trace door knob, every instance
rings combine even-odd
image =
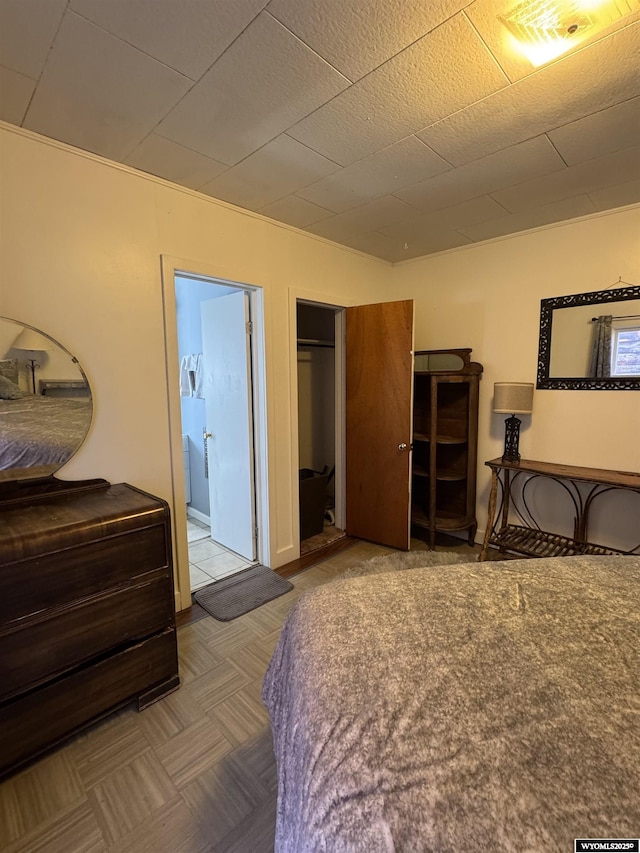
[[[407,449],[408,445],[405,443],[401,443],[398,445],[398,449],[399,451],[403,451]]]
[[[213,434],[209,432],[204,431],[203,433],[203,437],[205,440],[211,438],[213,438]]]

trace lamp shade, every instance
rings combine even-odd
[[[30,327],[24,327],[12,344],[13,349],[42,352],[47,351],[51,348],[51,344],[49,340]]]
[[[496,413],[513,414],[528,414],[532,412],[534,384],[532,383],[506,382],[494,383],[494,391],[493,410]]]

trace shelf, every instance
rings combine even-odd
[[[412,475],[419,477],[427,478],[430,476],[428,470],[422,466],[414,465],[412,469]]]
[[[443,513],[436,516],[435,521],[435,530],[445,531],[446,530],[456,530],[468,528],[473,523],[473,519],[466,515],[450,513]],[[430,529],[429,519],[427,514],[419,508],[414,507],[411,516],[411,523],[416,526]]]
[[[467,474],[466,470],[460,472],[456,471],[436,470],[436,480],[441,481],[454,482],[459,481],[463,481],[467,479]]]
[[[447,435],[436,435],[436,443],[438,444],[459,445],[467,444],[467,437],[462,437]],[[415,441],[430,442],[431,439],[429,434],[416,432],[413,437]]]
[[[538,557],[572,556],[585,554],[596,555],[613,555],[623,553],[620,551],[591,543],[580,542],[568,537],[536,529],[527,528],[517,525],[507,525],[492,539],[491,544],[500,548],[531,556]]]

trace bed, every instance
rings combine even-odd
[[[24,395],[20,399],[0,400],[0,472],[37,467],[42,474],[49,473],[58,468],[72,456],[85,436],[91,422],[92,406],[90,399],[53,398],[33,395]]]
[[[271,719],[278,774],[276,852],[359,851],[572,851],[575,838],[637,838],[640,831],[640,627],[638,619],[640,557],[576,557],[438,566],[334,581],[303,595],[287,618],[264,680],[263,697]]]

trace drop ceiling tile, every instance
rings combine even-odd
[[[459,248],[474,242],[469,238],[458,232],[445,229],[432,228],[420,234],[416,234],[406,239],[403,243],[403,252],[401,256],[394,259],[397,261],[407,260],[443,251]]]
[[[389,236],[406,238],[434,230],[460,230],[464,227],[496,219],[502,216],[508,216],[508,212],[489,196],[484,196],[430,213],[420,213],[409,221],[378,229]]]
[[[200,188],[202,192],[240,206],[256,210],[294,192],[308,183],[323,177],[338,168],[335,164],[286,135],[281,135],[239,163]]]
[[[466,18],[459,14],[394,57],[288,131],[290,135],[342,165],[347,165],[397,141],[428,125],[489,95],[507,84],[505,76],[498,68]]]
[[[471,239],[453,230],[423,223],[419,214],[416,219],[408,221],[405,228],[387,228],[374,234],[368,233],[350,236],[343,241],[354,248],[358,248],[364,251],[371,251],[377,238],[384,253],[383,257],[394,262],[406,260],[435,252],[456,248],[471,243]]]
[[[124,162],[133,167],[193,189],[197,189],[226,170],[227,166],[181,146],[172,141],[152,133],[125,158]]]
[[[73,13],[67,13],[56,38],[40,82],[27,113],[24,126],[39,133],[119,161],[151,130],[158,121],[184,94],[191,84],[186,78],[112,36]]]
[[[602,211],[608,210],[633,204],[640,202],[640,179],[635,179],[621,184],[590,192],[589,196],[597,210]]]
[[[404,219],[412,217],[416,211],[391,195],[375,200],[307,227],[306,230],[329,239],[341,242],[343,238],[369,231],[380,230]]]
[[[640,29],[638,24],[634,24],[599,42],[538,70],[530,76],[502,89],[417,133],[432,149],[456,166],[475,160],[636,96],[638,87],[637,54]]]
[[[640,147],[637,146],[567,168],[562,171],[545,176],[493,193],[493,197],[509,211],[514,213],[548,204],[578,195],[621,183],[640,176]]]
[[[160,134],[228,165],[234,165],[345,88],[349,82],[270,16],[263,12],[240,36],[160,125],[157,130]]]
[[[393,262],[406,257],[406,251],[400,241],[396,239],[388,237],[376,231],[373,231],[351,236],[342,241],[341,244],[381,259]]]
[[[398,238],[393,238],[378,232],[369,232],[352,236],[342,241],[346,245],[358,250],[392,262],[397,263],[437,252],[461,247],[472,242],[469,238],[455,232],[434,229],[429,232],[418,235],[408,241]]]
[[[191,0],[187,2],[148,0],[71,0],[70,8],[114,35],[194,80],[199,78],[264,7],[269,0]]]
[[[640,140],[640,97],[636,97],[561,127],[549,133],[549,137],[568,165],[574,165],[637,144]]]
[[[357,80],[455,14],[466,5],[466,0],[432,0],[426,4],[423,0],[370,0],[366,4],[359,0],[295,0],[270,0],[268,11],[335,67],[351,80]]]
[[[551,224],[593,213],[596,209],[587,195],[580,195],[551,204],[545,205],[535,209],[501,217],[495,220],[462,228],[461,232],[475,242],[516,233],[545,225]]]
[[[300,191],[300,196],[335,212],[340,212],[359,205],[377,197],[395,193],[398,189],[450,169],[449,164],[435,154],[416,137],[407,138],[367,157]]]
[[[329,211],[295,195],[290,195],[260,209],[260,213],[266,216],[298,228],[303,228],[331,216]]]
[[[0,0],[0,64],[34,80],[38,80],[48,54],[49,48],[59,26],[68,0]]]
[[[532,178],[566,168],[565,164],[546,136],[539,136],[449,171],[395,193],[394,194],[409,204],[426,212],[450,206]]]
[[[0,120],[20,125],[23,119],[35,87],[35,81],[10,69],[0,66]]]
[[[513,82],[534,72],[535,68],[518,49],[515,41],[498,18],[518,5],[517,0],[477,0],[464,10],[497,60]],[[635,12],[602,31],[590,37],[585,37],[575,42],[575,47],[583,48],[594,43],[619,30],[640,18],[640,14]]]

